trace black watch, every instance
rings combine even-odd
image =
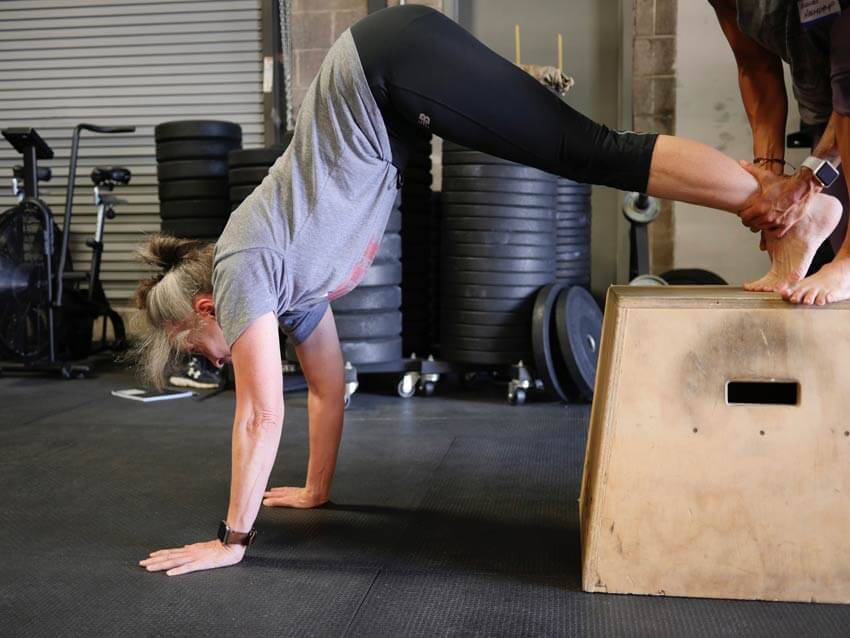
[[[257,533],[256,527],[248,532],[237,532],[231,529],[225,520],[220,521],[217,538],[225,545],[241,545],[249,547],[254,543]]]

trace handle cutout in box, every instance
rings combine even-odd
[[[726,385],[726,404],[749,405],[797,405],[799,400],[799,383],[795,381],[751,380],[729,380]]]

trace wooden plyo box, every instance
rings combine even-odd
[[[850,302],[821,307],[793,307],[775,295],[725,287],[614,287],[608,293],[580,502],[584,591],[597,592],[815,602],[850,602]]]

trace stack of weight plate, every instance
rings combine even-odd
[[[557,205],[556,209],[557,247],[556,278],[560,282],[570,286],[590,287],[591,269],[591,186],[559,177],[557,181]]]
[[[435,353],[440,353],[440,327],[441,305],[440,282],[442,246],[442,192],[431,191],[431,224],[429,237],[431,246],[429,265],[430,283],[430,307],[431,315],[430,330],[431,350]]]
[[[157,167],[162,231],[179,237],[216,240],[226,224],[230,211],[228,180],[228,152],[241,147],[241,127],[236,123],[208,120],[187,120],[163,123],[155,127]]]
[[[263,148],[235,150],[228,155],[229,175],[229,193],[231,210],[235,210],[244,200],[262,181],[268,173],[269,168],[284,152],[291,138],[291,134],[284,145]]]
[[[434,209],[432,188],[430,135],[412,148],[407,168],[403,174],[403,185],[401,190],[403,290],[402,308],[403,320],[403,351],[406,356],[416,354],[421,357],[433,353],[437,338],[437,316],[436,309],[439,262],[439,218]]]
[[[336,326],[345,360],[355,366],[362,366],[397,361],[402,358],[402,339],[401,291],[402,269],[400,260],[402,247],[400,233],[401,215],[397,205],[392,212],[377,255],[361,283],[350,293],[332,302]]]
[[[531,315],[536,293],[541,287],[555,281],[556,245],[555,228],[556,178],[549,174],[445,142],[443,156],[441,296],[441,356],[446,360],[474,364],[504,365],[532,359]]]

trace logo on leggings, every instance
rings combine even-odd
[[[426,128],[430,128],[430,117],[424,114],[425,113],[420,113],[418,119],[418,124]]]

